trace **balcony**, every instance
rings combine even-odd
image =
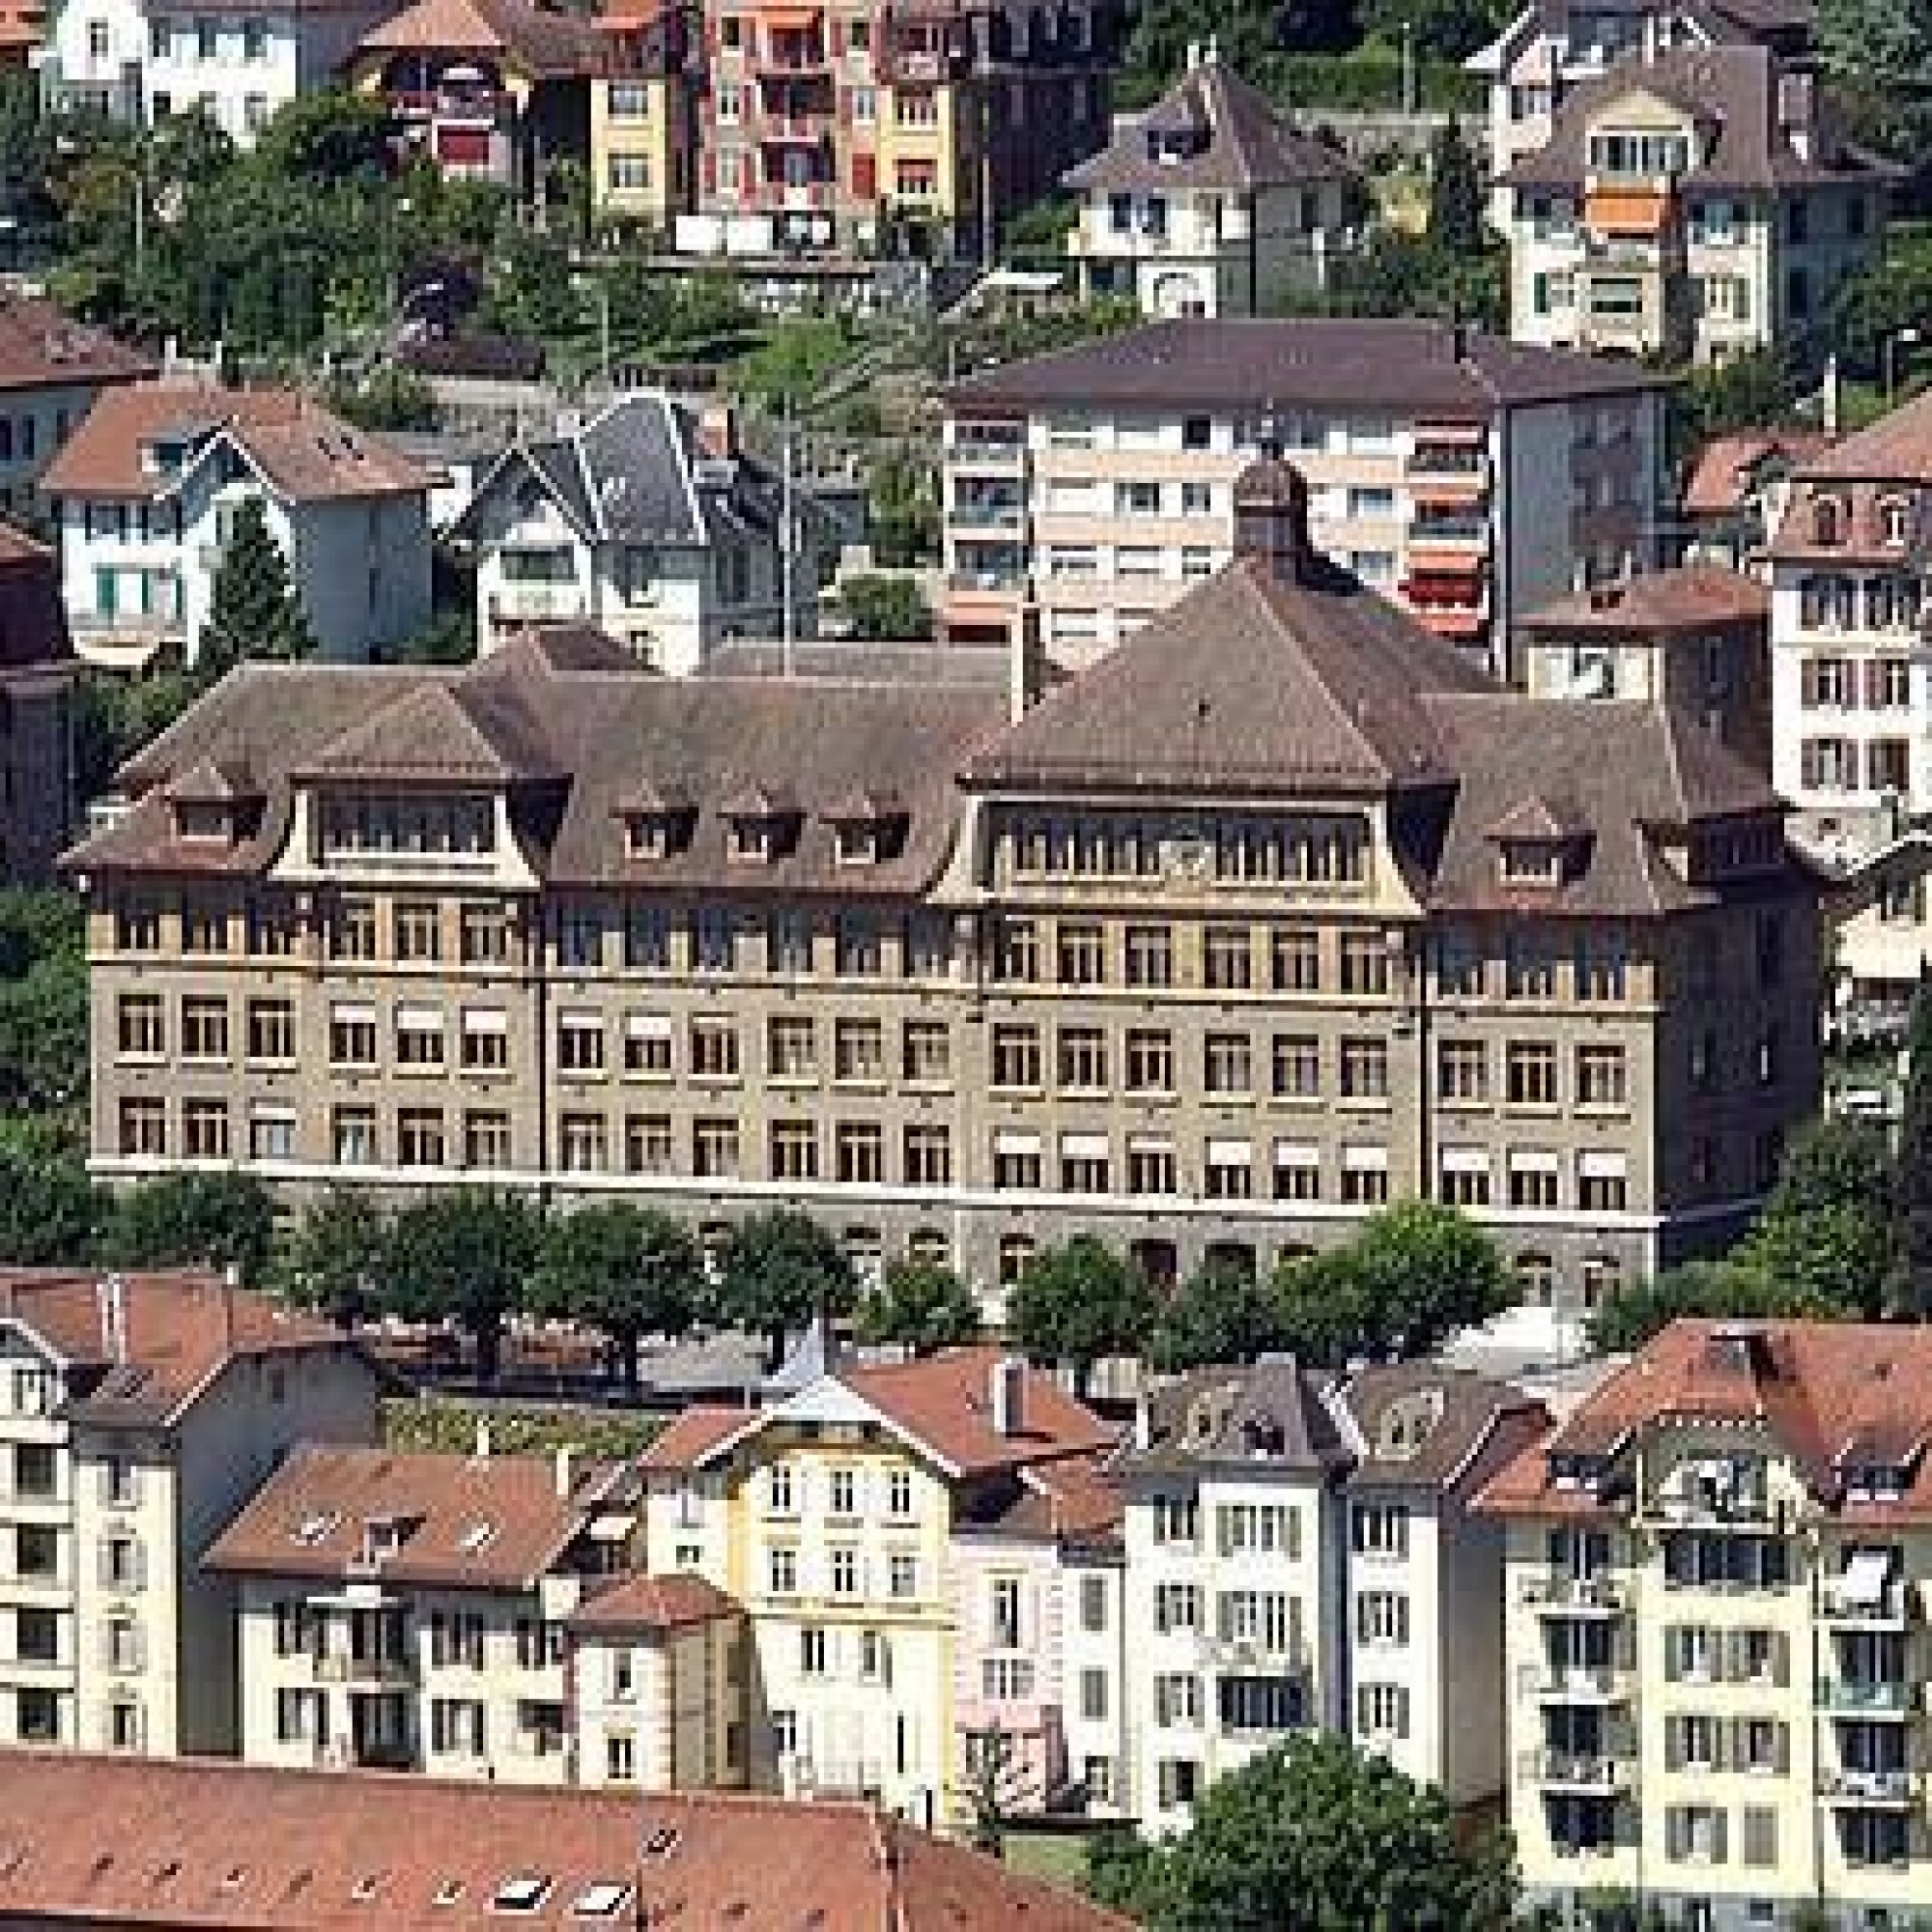
[[[961,527],[1017,532],[1022,527],[1026,511],[1025,502],[1018,498],[979,497],[956,500],[949,510],[948,521]]]
[[[1541,1748],[1520,1753],[1518,1766],[1520,1780],[1554,1792],[1608,1796],[1631,1787],[1634,1766],[1629,1754],[1605,1751],[1584,1752]]]
[[[413,1657],[401,1653],[384,1653],[359,1657],[343,1653],[331,1652],[313,1658],[313,1675],[316,1683],[402,1688],[414,1684],[417,1673]]]
[[[1840,1767],[1820,1772],[1819,1795],[1828,1804],[1838,1807],[1908,1808],[1914,1804],[1920,1783],[1916,1774],[1903,1768],[1865,1770]]]
[[[833,122],[831,115],[822,109],[788,113],[768,113],[760,121],[757,137],[761,145],[815,147],[830,141]]]
[[[821,40],[773,36],[755,61],[755,70],[761,78],[776,81],[791,79],[818,79],[828,77],[832,71],[832,62],[826,44]]]
[[[1910,1713],[1914,1704],[1913,1686],[1903,1681],[1840,1678],[1818,1680],[1815,1698],[1821,1709],[1854,1718],[1904,1717]]]
[[[1879,1579],[1846,1573],[1824,1580],[1819,1586],[1817,1615],[1825,1623],[1871,1628],[1904,1628],[1914,1612],[1915,1599],[1910,1586],[1898,1579]]]
[[[1017,424],[997,426],[962,425],[955,427],[952,440],[946,446],[945,459],[949,469],[1013,472],[1023,469],[1027,453],[1026,426]]]
[[[589,614],[583,593],[575,586],[547,583],[506,583],[492,592],[488,601],[489,614],[493,622],[556,622],[581,620]]]
[[[1567,1616],[1613,1616],[1621,1613],[1630,1605],[1627,1586],[1609,1577],[1581,1576],[1553,1571],[1525,1577],[1520,1583],[1519,1600],[1524,1606],[1538,1608],[1547,1615]]]
[[[1557,1664],[1547,1662],[1521,1666],[1518,1678],[1519,1694],[1548,1703],[1611,1704],[1627,1701],[1631,1691],[1631,1672],[1621,1667],[1608,1664]]]
[[[495,127],[509,117],[514,105],[513,98],[505,92],[486,89],[397,89],[386,94],[387,104],[400,118],[448,124]]]

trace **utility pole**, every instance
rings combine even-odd
[[[791,400],[787,393],[781,409],[781,510],[780,555],[781,618],[781,671],[786,680],[794,675],[793,554],[794,550],[792,474],[792,428]]]

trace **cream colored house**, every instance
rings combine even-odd
[[[1529,1895],[1586,1925],[1594,1902],[1618,1894],[1712,1932],[1785,1923],[1802,1907],[1834,1932],[1912,1924],[1932,1891],[1922,1688],[1927,1672],[1923,1620],[1932,1570],[1932,1472],[1924,1458],[1932,1428],[1932,1350],[1922,1329],[1832,1324],[1676,1322],[1495,1478],[1477,1504],[1506,1527],[1510,1818]]]
[[[200,1570],[201,1555],[239,1504],[296,1439],[372,1440],[377,1430],[375,1371],[335,1329],[283,1313],[266,1299],[201,1273],[108,1275],[14,1269],[0,1275],[0,1738],[155,1755],[234,1749],[238,1735],[232,1591]]]
[[[1880,258],[1893,171],[1844,141],[1837,117],[1807,70],[1784,67],[1762,45],[1729,45],[1623,58],[1570,96],[1556,114],[1548,142],[1512,166],[1498,185],[1509,192],[1510,334],[1523,344],[1712,362],[1804,332],[1826,321],[1834,288]]]
[[[1131,298],[1148,319],[1269,314],[1291,297],[1325,287],[1332,260],[1354,246],[1359,173],[1339,149],[1296,132],[1268,99],[1225,68],[1212,48],[1190,48],[1187,70],[1156,102],[1117,118],[1109,144],[1067,173],[1063,185],[1080,198],[1079,218],[1066,242],[1083,296]]]
[[[281,1465],[226,1528],[205,1561],[210,1574],[230,1580],[240,1599],[241,1754],[251,1763],[304,1768],[378,1768],[540,1784],[576,1782],[568,1625],[594,1582],[627,1569],[639,1519],[635,1484],[623,1467],[575,1465],[566,1451],[554,1458],[490,1456],[485,1443],[470,1457],[304,1444]]]
[[[699,1575],[633,1575],[593,1582],[568,1622],[570,1699],[578,1782],[588,1785],[631,1786],[654,1792],[743,1785],[747,1772],[745,1709],[749,1661],[744,1613],[734,1601]]]
[[[706,1577],[745,1606],[752,1640],[750,1769],[753,1787],[802,1796],[871,1793],[917,1822],[935,1823],[950,1812],[960,1747],[955,1714],[962,1616],[952,1550],[954,1528],[1014,1493],[1031,1468],[1103,1449],[1111,1439],[1100,1422],[1045,1377],[993,1349],[964,1349],[908,1364],[838,1367],[762,1411],[701,1406],[685,1411],[639,1460],[645,1482],[646,1554],[653,1572],[688,1571]],[[1016,1629],[1000,1656],[1016,1667],[1032,1659]]]

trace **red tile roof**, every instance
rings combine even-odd
[[[607,1464],[568,1466],[563,1458],[396,1453],[379,1447],[304,1444],[275,1471],[218,1538],[203,1561],[214,1573],[338,1579],[360,1568],[371,1523],[392,1522],[402,1531],[398,1547],[380,1560],[383,1577],[401,1582],[495,1590],[527,1589],[558,1561],[611,1492],[614,1471]]]
[[[311,399],[290,389],[223,389],[198,382],[172,380],[103,390],[49,466],[40,487],[50,497],[155,499],[167,492],[175,477],[143,466],[143,446],[172,435],[203,438],[225,432],[258,469],[274,495],[291,502],[403,495],[428,490],[428,474],[378,437],[349,425]]]
[[[1758,1424],[1791,1456],[1818,1498],[1852,1522],[1932,1523],[1932,1458],[1917,1454],[1932,1439],[1932,1327],[1797,1321],[1738,1322],[1688,1320],[1674,1322],[1579,1404],[1558,1427],[1502,1469],[1479,1498],[1479,1509],[1503,1516],[1598,1515],[1604,1508],[1585,1492],[1552,1485],[1550,1456],[1608,1457],[1646,1427],[1680,1420]],[[1896,1503],[1842,1503],[1842,1471],[1861,1459],[1914,1461],[1906,1492]]]
[[[436,1780],[410,1775],[280,1771],[208,1760],[159,1760],[0,1750],[0,1919],[100,1927],[276,1927],[285,1932],[377,1926],[481,1929],[506,1925],[727,1927],[745,1932],[1130,1932],[1128,1921],[959,1846],[939,1843],[860,1803],[808,1803],[734,1795],[657,1795]],[[532,1881],[529,1910],[497,1908],[502,1887]]]
[[[0,1320],[17,1322],[76,1370],[71,1378],[70,1408],[102,1416],[166,1421],[185,1407],[227,1362],[237,1357],[319,1350],[355,1351],[338,1330],[202,1270],[156,1271],[117,1275],[53,1268],[0,1269]]]
[[[736,1600],[702,1577],[688,1573],[674,1573],[658,1576],[634,1575],[594,1589],[568,1621],[577,1631],[667,1631],[742,1615],[742,1607]]]
[[[594,24],[565,13],[527,4],[527,0],[417,0],[373,27],[356,44],[357,57],[379,56],[394,52],[470,53],[506,58],[534,77],[594,72],[599,60]]]
[[[756,1425],[759,1411],[726,1405],[696,1405],[683,1410],[650,1444],[639,1460],[639,1467],[648,1470],[679,1470],[696,1466],[725,1440]]]
[[[33,297],[10,296],[0,298],[0,390],[86,386],[130,383],[154,374],[156,364],[149,355],[127,347],[100,329],[71,320],[50,302]]]
[[[1795,464],[1810,458],[1828,446],[1831,440],[1822,430],[1773,430],[1736,433],[1714,438],[1700,448],[1685,487],[1682,505],[1688,514],[1715,516],[1737,510],[1751,472],[1769,458],[1779,457]]]
[[[1697,563],[1646,573],[1575,592],[1527,613],[1520,621],[1530,631],[1638,636],[1668,631],[1699,633],[1716,627],[1769,622],[1770,591],[1757,580],[1715,564]]]

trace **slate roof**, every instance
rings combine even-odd
[[[559,1560],[600,1504],[614,1492],[616,1472],[608,1464],[578,1464],[561,1492],[556,1460],[547,1456],[470,1456],[309,1443],[294,1450],[219,1535],[203,1561],[212,1573],[331,1579],[357,1574],[371,1522],[393,1521],[404,1531],[398,1548],[381,1560],[384,1579],[454,1589],[527,1590]]]
[[[1729,43],[1717,46],[1673,48],[1646,61],[1639,52],[1625,56],[1564,97],[1548,143],[1500,177],[1509,185],[1581,188],[1587,171],[1587,133],[1605,110],[1631,94],[1648,94],[1690,114],[1710,137],[1682,180],[1686,188],[1767,189],[1833,182],[1889,182],[1897,170],[1846,143],[1830,96],[1820,94],[1812,110],[1810,157],[1794,147],[1779,122],[1779,82],[1785,71],[1773,51],[1759,43]]]
[[[1471,1371],[1427,1361],[1370,1365],[1351,1374],[1337,1393],[1361,1441],[1349,1480],[1351,1487],[1454,1488],[1508,1419],[1520,1429],[1548,1421],[1544,1405],[1508,1383]]]
[[[1110,145],[1063,175],[1063,185],[1081,192],[1151,188],[1241,192],[1259,187],[1355,178],[1359,170],[1335,148],[1298,132],[1262,92],[1211,57],[1182,74],[1156,102],[1140,112],[1117,117]],[[1183,129],[1208,136],[1198,153],[1155,161],[1148,153],[1148,136],[1156,131]]]
[[[1319,1474],[1346,1467],[1350,1456],[1343,1432],[1323,1400],[1323,1378],[1286,1356],[1246,1366],[1221,1366],[1199,1369],[1153,1392],[1147,1401],[1148,1440],[1132,1440],[1119,1448],[1110,1465],[1122,1476],[1197,1471],[1233,1465],[1251,1470],[1264,1467]]]
[[[1364,407],[1448,422],[1488,423],[1505,407],[1664,388],[1668,380],[1632,360],[1530,346],[1434,320],[1306,318],[1281,319],[1228,318],[1160,322],[981,372],[952,385],[948,403],[963,412],[1065,407],[1083,410],[1216,408],[1261,412],[1272,406]]]
[[[513,444],[484,472],[454,531],[474,534],[481,509],[521,476],[532,475],[579,534],[588,542],[697,547],[718,541],[721,535],[772,535],[781,519],[780,482],[749,456],[707,460],[695,413],[660,392],[639,392],[621,397],[575,431]]]
[[[13,1923],[319,1932],[372,1926],[499,1932],[506,1923],[557,1927],[676,1925],[748,1932],[1131,1932],[1130,1921],[963,1846],[934,1840],[867,1802],[815,1802],[730,1793],[646,1793],[443,1780],[413,1774],[279,1770],[203,1758],[168,1760],[17,1749],[0,1751],[0,1917]],[[524,1905],[498,1906],[498,1890],[514,1879],[539,1881]]]

